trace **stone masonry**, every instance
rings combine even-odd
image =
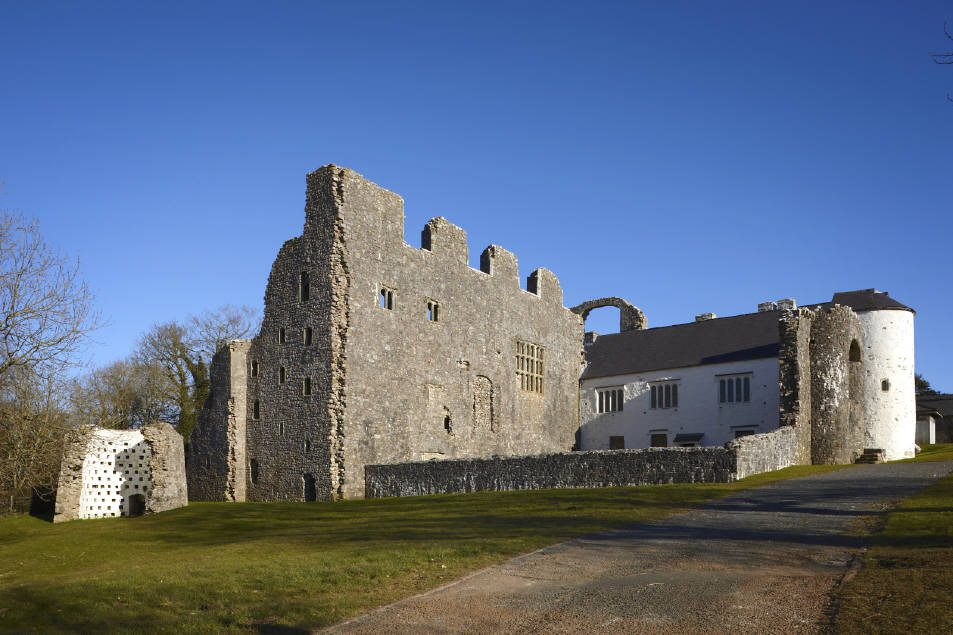
[[[566,451],[572,447],[578,422],[578,378],[582,361],[582,318],[563,307],[561,286],[550,271],[538,268],[528,277],[525,291],[520,286],[515,255],[495,245],[482,251],[479,270],[469,267],[466,232],[440,217],[424,226],[419,249],[405,243],[402,198],[343,168],[328,165],[307,176],[305,232],[282,246],[271,272],[265,294],[265,315],[260,333],[249,342],[235,342],[217,355],[212,368],[212,392],[190,444],[189,491],[194,500],[305,500],[361,497],[364,493],[364,465],[443,458],[469,458]]]
[[[176,430],[167,423],[157,422],[146,425],[140,430],[113,430],[91,427],[73,431],[66,439],[56,495],[54,523],[84,518],[103,518],[156,513],[188,505],[183,440]]]

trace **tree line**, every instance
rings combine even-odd
[[[69,431],[88,424],[114,428],[136,428],[156,420],[173,424],[187,442],[210,389],[209,367],[215,351],[229,340],[249,336],[258,330],[259,314],[251,308],[228,306],[148,327],[129,356],[99,368],[85,367],[81,358],[93,332],[104,324],[90,290],[79,274],[79,262],[65,257],[43,239],[36,221],[0,210],[0,513],[24,508],[33,496],[51,492],[59,471],[64,438]]]

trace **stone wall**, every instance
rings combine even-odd
[[[479,270],[470,266],[466,232],[441,217],[423,227],[420,249],[404,242],[403,199],[349,170],[329,165],[307,176],[304,234],[283,244],[268,279],[262,328],[247,349],[247,359],[241,364],[221,360],[213,371],[211,399],[202,414],[190,458],[190,487],[194,497],[242,500],[237,470],[231,478],[226,455],[234,455],[238,439],[226,433],[240,417],[238,405],[244,398],[247,474],[244,498],[255,500],[300,500],[362,497],[364,490],[364,465],[441,458],[481,457],[570,450],[578,424],[578,378],[582,363],[582,318],[565,308],[557,276],[545,269],[535,269],[521,289],[516,256],[495,245],[482,251]],[[518,372],[518,356],[527,344],[536,355],[543,381],[530,391]]]
[[[169,424],[164,422],[156,422],[145,426],[141,430],[145,443],[151,450],[149,456],[148,469],[151,476],[151,488],[146,497],[146,512],[156,513],[186,506],[188,500],[183,437]]]
[[[72,432],[66,440],[57,491],[53,521],[57,523],[76,519],[117,517],[159,512],[187,505],[187,489],[183,442],[181,437],[168,423],[152,423],[139,430],[116,430],[91,427]]]
[[[247,353],[251,343],[247,340],[234,340],[217,352],[210,367],[210,381],[212,389],[199,416],[198,423],[191,436],[187,456],[188,496],[192,501],[226,501],[245,500],[246,474],[246,438],[247,400],[246,393]]]
[[[410,496],[442,493],[562,488],[589,488],[674,483],[728,482],[734,480],[736,461],[734,452],[724,447],[703,448],[654,448],[631,450],[575,452],[533,456],[481,459],[438,460],[397,464],[365,466],[365,497]]]
[[[813,312],[810,343],[812,377],[811,400],[812,423],[811,436],[811,464],[839,464],[850,463],[862,453],[864,432],[863,363],[861,352],[864,346],[862,330],[856,314],[848,307],[837,305],[829,307],[820,307]]]
[[[811,390],[811,365],[810,344],[812,311],[804,309],[781,311],[779,319],[779,419],[780,428],[792,428],[796,437],[796,464],[811,464],[811,423],[812,413]]]
[[[736,456],[736,467],[735,478],[740,479],[757,474],[781,469],[791,466],[807,463],[803,458],[804,450],[799,428],[792,425],[785,425],[776,430],[766,433],[740,437],[728,443],[727,448]]]

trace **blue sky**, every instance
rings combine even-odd
[[[347,166],[405,197],[407,242],[416,245],[426,219],[442,214],[469,231],[472,264],[486,245],[497,242],[518,255],[522,276],[542,265],[558,273],[569,305],[602,295],[621,295],[643,309],[654,326],[689,321],[701,311],[727,315],[753,311],[759,301],[790,296],[805,304],[828,300],[834,291],[876,287],[917,309],[917,367],[936,387],[953,392],[953,258],[949,245],[953,221],[953,102],[953,68],[932,64],[928,52],[953,48],[941,30],[953,14],[950,2],[740,2],[206,3],[145,6],[140,3],[0,3],[0,153],[1,207],[37,217],[48,240],[78,259],[110,325],[99,332],[90,359],[103,364],[128,353],[148,326],[226,303],[260,305],[270,265],[283,241],[301,232],[305,173],[327,162]],[[586,326],[605,332],[616,328],[616,316],[604,308]]]

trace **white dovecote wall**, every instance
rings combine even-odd
[[[866,349],[863,356],[865,381],[864,395],[867,418],[865,433],[865,447],[883,449],[885,460],[891,460],[911,457],[915,455],[916,410],[914,376],[914,313],[907,310],[883,309],[857,312],[864,331]]]
[[[136,505],[129,499],[138,494],[147,499],[152,488],[150,469],[151,448],[145,441],[141,432],[137,430],[118,430],[98,429],[91,435],[82,468],[82,483],[79,518],[99,518],[129,516],[131,509],[135,513],[142,513],[143,509],[132,509]]]

